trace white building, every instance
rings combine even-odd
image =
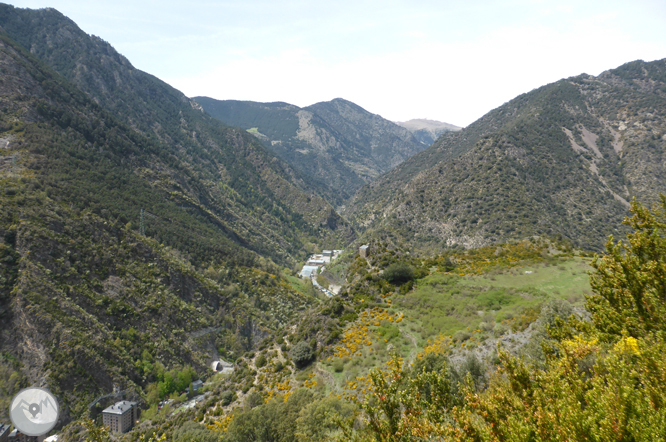
[[[323,259],[312,259],[312,258],[308,260],[306,264],[308,266],[318,266],[316,267],[324,266],[326,263],[327,262]]]
[[[318,266],[313,266],[307,265],[305,266],[304,266],[299,275],[303,278],[312,278],[312,276],[317,274]]]

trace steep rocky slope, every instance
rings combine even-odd
[[[340,99],[319,103],[303,108],[285,103],[263,103],[228,100],[216,100],[205,97],[195,97],[196,101],[211,115],[232,126],[238,126],[251,131],[270,149],[287,162],[314,180],[316,188],[321,190],[333,203],[341,204],[351,197],[360,187],[425,148],[409,131],[348,101]]]
[[[599,250],[609,234],[618,232],[630,199],[634,197],[646,203],[654,202],[666,188],[665,158],[666,146],[666,59],[652,63],[632,62],[594,77],[585,75],[562,80],[522,95],[489,113],[462,131],[442,137],[431,147],[410,159],[361,190],[346,214],[360,226],[396,234],[415,244],[435,248],[450,246],[471,247],[504,240],[539,235],[562,237],[581,247]]]

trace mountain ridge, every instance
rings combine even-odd
[[[221,356],[233,359],[293,321],[299,312],[319,300],[291,280],[291,268],[321,242],[330,246],[347,243],[353,232],[322,197],[315,194],[292,168],[274,156],[245,131],[225,126],[208,116],[183,95],[153,77],[128,67],[109,46],[101,45],[109,59],[96,53],[99,40],[89,36],[54,10],[29,11],[0,4],[0,183],[0,388],[1,404],[26,385],[45,385],[55,393],[63,406],[62,422],[87,413],[87,404],[116,385],[135,391],[135,399],[144,402],[147,385],[158,382],[165,372],[188,365],[205,378],[212,360]],[[8,28],[30,47],[30,51],[6,33]],[[117,90],[105,98],[111,79]],[[211,329],[216,332],[199,336],[198,331]],[[150,90],[133,92],[147,84]]]
[[[266,254],[266,246],[273,248],[273,257],[287,258],[293,245],[300,242],[286,229],[270,240],[264,236],[271,230],[256,224],[258,220],[246,212],[253,203],[239,204],[239,191],[256,201],[263,200],[266,211],[275,210],[268,200],[272,200],[286,212],[270,216],[301,217],[310,230],[331,224],[343,224],[339,218],[333,223],[328,220],[335,216],[333,209],[311,189],[303,177],[285,163],[275,160],[272,154],[248,135],[235,129],[220,125],[218,121],[207,116],[193,100],[153,76],[134,69],[130,63],[103,40],[86,34],[73,22],[53,9],[32,11],[3,6],[0,10],[0,25],[6,30],[13,30],[17,41],[66,78],[82,89],[98,104],[155,143],[163,143],[162,152],[171,157],[170,164],[188,164],[176,171],[166,164],[153,170],[145,168],[141,173],[156,185],[161,185],[183,194],[185,204],[204,213],[217,225],[238,223],[237,227],[224,227],[232,238],[239,239]],[[208,183],[221,179],[227,186],[221,189],[194,178],[192,174],[201,174]],[[257,244],[252,237],[265,238]],[[211,202],[217,208],[209,213]],[[240,232],[253,232],[252,236]]]
[[[405,129],[346,100],[339,98],[326,102],[317,103],[302,108],[284,102],[266,103],[232,100],[216,100],[206,97],[194,97],[208,113],[226,124],[254,131],[268,149],[317,182],[318,189],[337,205],[345,203],[357,189],[425,147]]]
[[[406,161],[358,192],[345,214],[358,226],[372,230],[400,232],[399,236],[427,248],[460,246],[471,247],[517,238],[539,235],[565,238],[578,247],[600,250],[608,235],[615,233],[626,213],[628,202],[634,196],[646,203],[656,202],[658,190],[665,188],[662,156],[665,150],[664,96],[661,92],[666,84],[663,76],[665,60],[650,63],[632,62],[594,77],[585,74],[556,82],[519,96],[487,114],[461,131],[443,136],[429,148]]]

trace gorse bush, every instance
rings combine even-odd
[[[636,338],[649,336],[656,333],[660,337],[666,330],[666,198],[661,194],[661,205],[655,205],[653,212],[635,202],[632,205],[633,217],[624,222],[634,230],[627,237],[627,244],[621,241],[614,245],[612,235],[607,244],[607,256],[595,260],[592,264],[596,271],[592,276],[590,283],[595,293],[588,301],[587,306],[593,316],[594,327],[604,341],[612,341],[624,333]]]

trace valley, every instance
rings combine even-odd
[[[666,60],[630,62],[596,76],[582,74],[545,85],[508,101],[465,128],[425,119],[394,123],[341,97],[305,106],[188,96],[135,66],[101,38],[90,36],[56,9],[31,10],[0,4],[0,424],[7,422],[10,399],[28,385],[48,388],[63,407],[54,433],[65,441],[129,441],[512,440],[510,434],[526,435],[522,440],[609,440],[605,417],[614,408],[625,441],[640,427],[655,441],[663,434],[663,365],[665,293]],[[117,400],[134,401],[142,413],[127,433],[111,432],[102,425],[105,410]],[[615,387],[631,398],[619,405],[613,392]],[[567,415],[590,424],[580,429]]]

